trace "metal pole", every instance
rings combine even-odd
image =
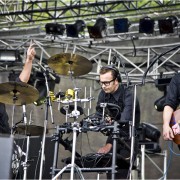
[[[23,164],[24,169],[23,180],[26,180],[27,178],[27,170],[28,164],[27,166],[29,152],[29,148],[30,138],[27,134],[27,144],[26,151],[25,162]]]
[[[167,150],[164,150],[164,180],[168,179],[167,178]]]
[[[72,151],[71,166],[71,177],[70,175],[71,178],[69,179],[73,180],[74,171],[75,161],[75,154],[76,144],[77,132],[77,128],[75,127],[73,127],[73,142]]]
[[[141,179],[144,180],[145,178],[145,145],[141,145]]]

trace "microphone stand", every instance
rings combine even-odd
[[[41,156],[40,171],[39,176],[39,180],[43,179],[42,178],[43,164],[44,155],[45,145],[45,138],[47,129],[48,115],[48,109],[50,106],[52,124],[53,123],[54,123],[53,119],[52,108],[51,101],[49,95],[49,87],[47,77],[48,71],[43,69],[46,69],[41,65],[39,64],[42,70],[44,71],[43,74],[45,78],[45,82],[47,90],[46,105],[45,115],[44,126],[43,137],[42,141]]]
[[[118,133],[118,129],[119,131],[118,126],[119,123],[116,121],[114,121],[113,130],[113,134],[112,132],[113,136],[113,146],[112,159],[111,174],[111,179],[113,180],[115,179],[115,175],[117,171],[116,170],[116,165],[117,149],[117,141],[118,135],[117,137]],[[108,103],[100,103],[100,107],[103,109],[102,116],[102,123],[105,119],[105,108],[107,107]]]
[[[26,110],[26,106],[24,105],[22,105],[23,111],[23,118],[25,126],[25,135],[27,136],[26,151],[25,162],[23,162],[23,168],[24,172],[23,176],[23,180],[26,180],[27,178],[27,170],[28,164],[27,166],[29,152],[29,148],[30,138],[28,133],[27,135],[27,123]]]
[[[132,121],[130,135],[131,133],[131,147],[130,160],[129,175],[130,180],[132,178],[131,176],[132,170],[134,159],[134,155],[135,139],[135,118],[136,102],[136,92],[137,86],[135,83],[134,88],[134,94],[133,109],[133,117]]]
[[[76,86],[72,75],[73,73],[70,66],[70,72],[69,70],[70,76],[70,77],[74,85],[75,94],[74,105],[74,109],[71,114],[71,117],[74,117],[74,121],[76,122],[72,123],[73,138],[72,147],[71,164],[69,164],[62,169],[61,170],[60,172],[56,174],[56,176],[51,180],[56,180],[67,168],[71,168],[70,175],[70,179],[73,180],[74,178],[74,169],[76,169],[79,174],[80,178],[83,180],[84,180],[84,178],[82,174],[81,170],[75,163],[76,149],[76,145],[77,133],[79,129],[79,124],[76,120],[80,114],[80,113],[77,109],[78,94],[78,90],[80,89],[76,88]]]

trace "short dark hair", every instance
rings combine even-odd
[[[113,79],[116,79],[117,77],[118,82],[121,82],[121,78],[120,74],[118,70],[115,66],[109,65],[101,67],[100,71],[100,75],[104,74],[108,72],[112,72],[111,73],[113,77]]]

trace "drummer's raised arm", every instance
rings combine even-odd
[[[31,44],[28,49],[27,51],[27,55],[25,63],[22,71],[19,76],[19,79],[23,82],[27,83],[29,80],[31,73],[32,67],[32,63],[34,59],[36,52],[34,46],[33,48],[33,44]]]

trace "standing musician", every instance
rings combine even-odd
[[[117,115],[117,111],[112,110],[114,111],[109,110],[110,112],[110,116],[109,114],[107,120],[109,123],[113,123],[113,120],[118,121],[118,122],[121,126],[117,142],[117,155],[119,154],[121,158],[128,162],[130,159],[130,148],[127,148],[127,144],[131,147],[131,141],[129,133],[129,123],[132,121],[133,117],[133,108],[134,98],[132,89],[122,84],[120,74],[117,68],[113,65],[109,65],[107,66],[103,66],[100,70],[100,77],[99,75],[100,80],[99,82],[102,88],[98,97],[98,100],[96,110],[96,116],[102,117],[102,108],[99,108],[101,103],[110,103],[116,105],[114,106],[119,106],[120,110]],[[127,179],[129,167],[122,166],[124,161],[119,160],[115,162],[118,164],[116,165],[121,164],[121,169],[118,169],[118,173],[116,173],[116,178],[119,179]],[[113,140],[112,135],[109,135],[105,145],[98,150],[98,153],[102,153],[104,154],[112,152],[113,142]],[[140,109],[138,100],[136,98],[135,117],[135,126],[137,127],[139,126],[140,118]],[[107,178],[111,178],[110,173],[108,173]],[[137,144],[136,142],[136,146],[135,150],[137,148]],[[124,141],[125,143],[122,142]]]
[[[33,45],[34,44],[31,44],[28,49],[27,51],[27,55],[25,63],[23,69],[20,74],[18,78],[15,80],[18,82],[22,82],[27,83],[30,77],[31,72],[32,68],[32,63],[36,53],[34,48]],[[8,115],[6,111],[6,108],[4,103],[0,103],[0,133],[6,134],[10,134],[10,127],[8,121]]]
[[[180,103],[180,73],[178,73],[172,78],[167,92],[166,99],[164,106],[163,115],[163,136],[164,140],[173,140],[175,134],[180,134],[180,128],[178,123],[174,124],[171,129],[170,124],[171,118],[173,114],[173,113],[177,108]]]

